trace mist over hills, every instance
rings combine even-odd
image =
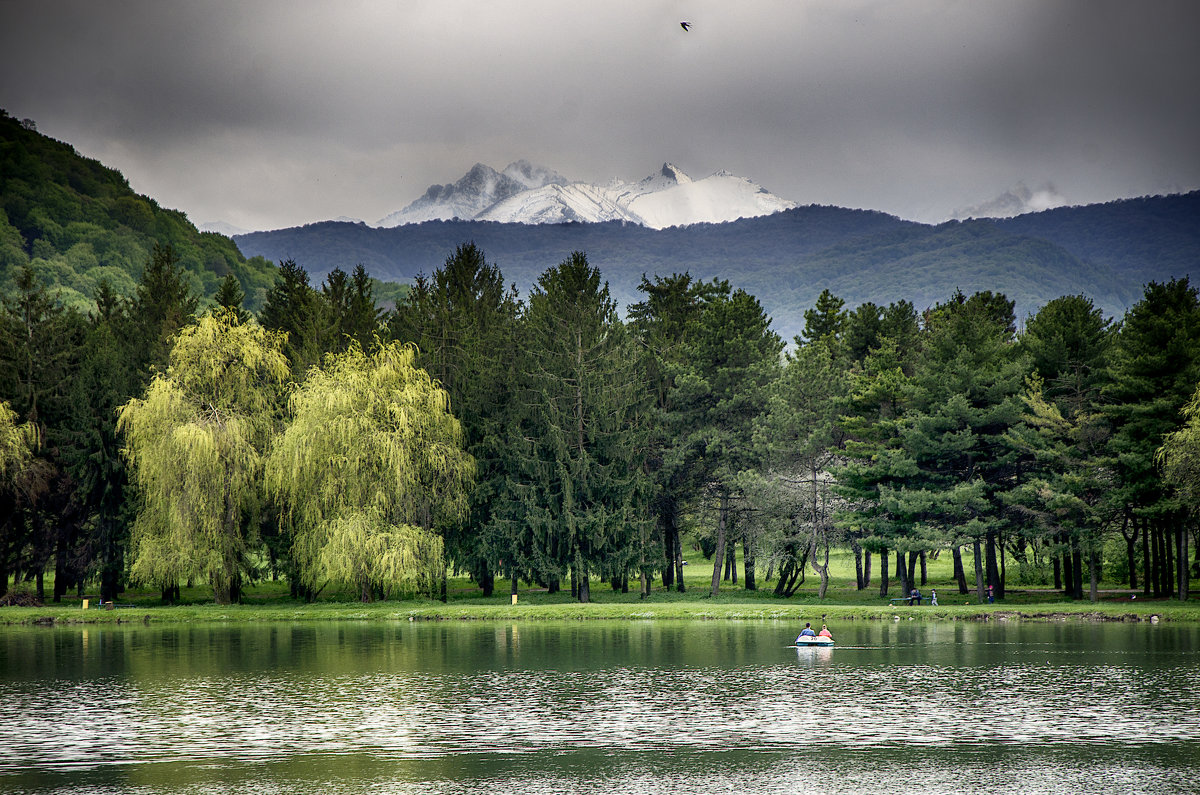
[[[788,339],[803,329],[803,313],[827,287],[853,307],[868,300],[883,305],[899,299],[909,299],[921,311],[956,291],[999,290],[1015,301],[1020,320],[1057,296],[1083,293],[1109,314],[1119,317],[1141,295],[1144,282],[1194,274],[1200,258],[1200,192],[1049,210],[1008,219],[982,219],[926,225],[877,212],[811,205],[733,222],[658,229],[622,222],[527,225],[476,221],[434,221],[384,229],[355,224],[329,222],[234,237],[244,254],[276,260],[292,258],[320,279],[335,267],[350,268],[361,262],[377,279],[400,280],[436,270],[459,243],[474,241],[524,294],[542,273],[579,249],[602,273],[621,306],[637,300],[640,277],[687,271],[702,279],[723,278],[757,296],[772,317],[774,328]]]

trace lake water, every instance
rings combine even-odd
[[[851,623],[835,627],[835,649],[787,649],[798,628],[794,623],[760,622],[396,623],[309,623],[238,626],[0,628],[0,792],[13,793],[656,793],[854,793],[858,792],[1073,793],[1200,793],[1200,627],[1159,624]]]

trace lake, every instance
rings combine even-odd
[[[918,791],[984,793],[1172,793],[1200,791],[1200,627],[1195,625],[858,622],[831,627],[839,644],[833,649],[788,649],[799,628],[794,622],[440,622],[78,627],[0,627],[0,793],[477,793],[837,793]]]

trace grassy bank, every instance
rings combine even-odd
[[[308,605],[290,599],[284,581],[263,581],[246,588],[241,605],[214,605],[211,591],[201,583],[182,590],[182,605],[163,606],[156,591],[130,589],[112,610],[97,610],[97,595],[85,593],[90,609],[81,610],[81,598],[74,593],[61,603],[34,607],[0,607],[0,624],[59,623],[135,623],[288,621],[525,620],[819,620],[824,616],[830,621],[958,620],[1079,620],[1200,622],[1200,601],[1149,600],[1116,582],[1102,582],[1099,602],[1072,601],[1042,584],[1011,586],[1003,601],[981,605],[973,592],[962,596],[953,582],[949,558],[931,562],[923,595],[936,588],[941,606],[910,606],[892,600],[901,594],[893,578],[889,598],[880,596],[878,575],[870,588],[860,591],[855,588],[853,560],[847,553],[831,559],[831,584],[824,600],[817,599],[817,582],[812,576],[792,598],[774,597],[774,581],[760,582],[758,591],[744,589],[744,572],[740,570],[738,584],[724,583],[718,596],[710,596],[711,564],[693,551],[685,568],[686,593],[664,589],[659,581],[648,598],[640,599],[635,581],[626,594],[594,579],[591,585],[592,602],[584,605],[572,600],[569,591],[552,594],[523,582],[516,605],[511,604],[506,582],[498,582],[496,593],[486,598],[475,584],[464,578],[450,579],[447,603],[416,597],[362,605],[349,593],[326,588],[319,600]],[[27,584],[10,583],[10,589],[27,590]]]
[[[695,592],[677,598],[579,603],[546,594],[527,594],[515,605],[482,599],[439,601],[420,599],[363,604],[351,602],[272,602],[240,604],[129,605],[110,610],[82,609],[79,603],[29,607],[0,607],[0,624],[154,623],[308,621],[500,620],[505,621],[589,620],[712,620],[867,621],[928,620],[1140,621],[1200,622],[1200,601],[1106,599],[1098,602],[1030,601],[1025,593],[995,604],[943,604],[937,607],[897,605],[888,603],[850,604],[837,600],[755,598],[727,592],[714,598]]]

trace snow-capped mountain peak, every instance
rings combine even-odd
[[[716,223],[773,213],[797,206],[794,202],[779,198],[749,180],[722,170],[701,180],[694,180],[669,161],[657,172],[637,182],[611,181],[604,186],[570,182],[553,170],[518,159],[500,172],[478,163],[462,179],[451,185],[433,185],[420,199],[381,220],[378,226],[395,226],[429,220],[457,218],[528,224],[621,221],[657,228],[703,223]]]

